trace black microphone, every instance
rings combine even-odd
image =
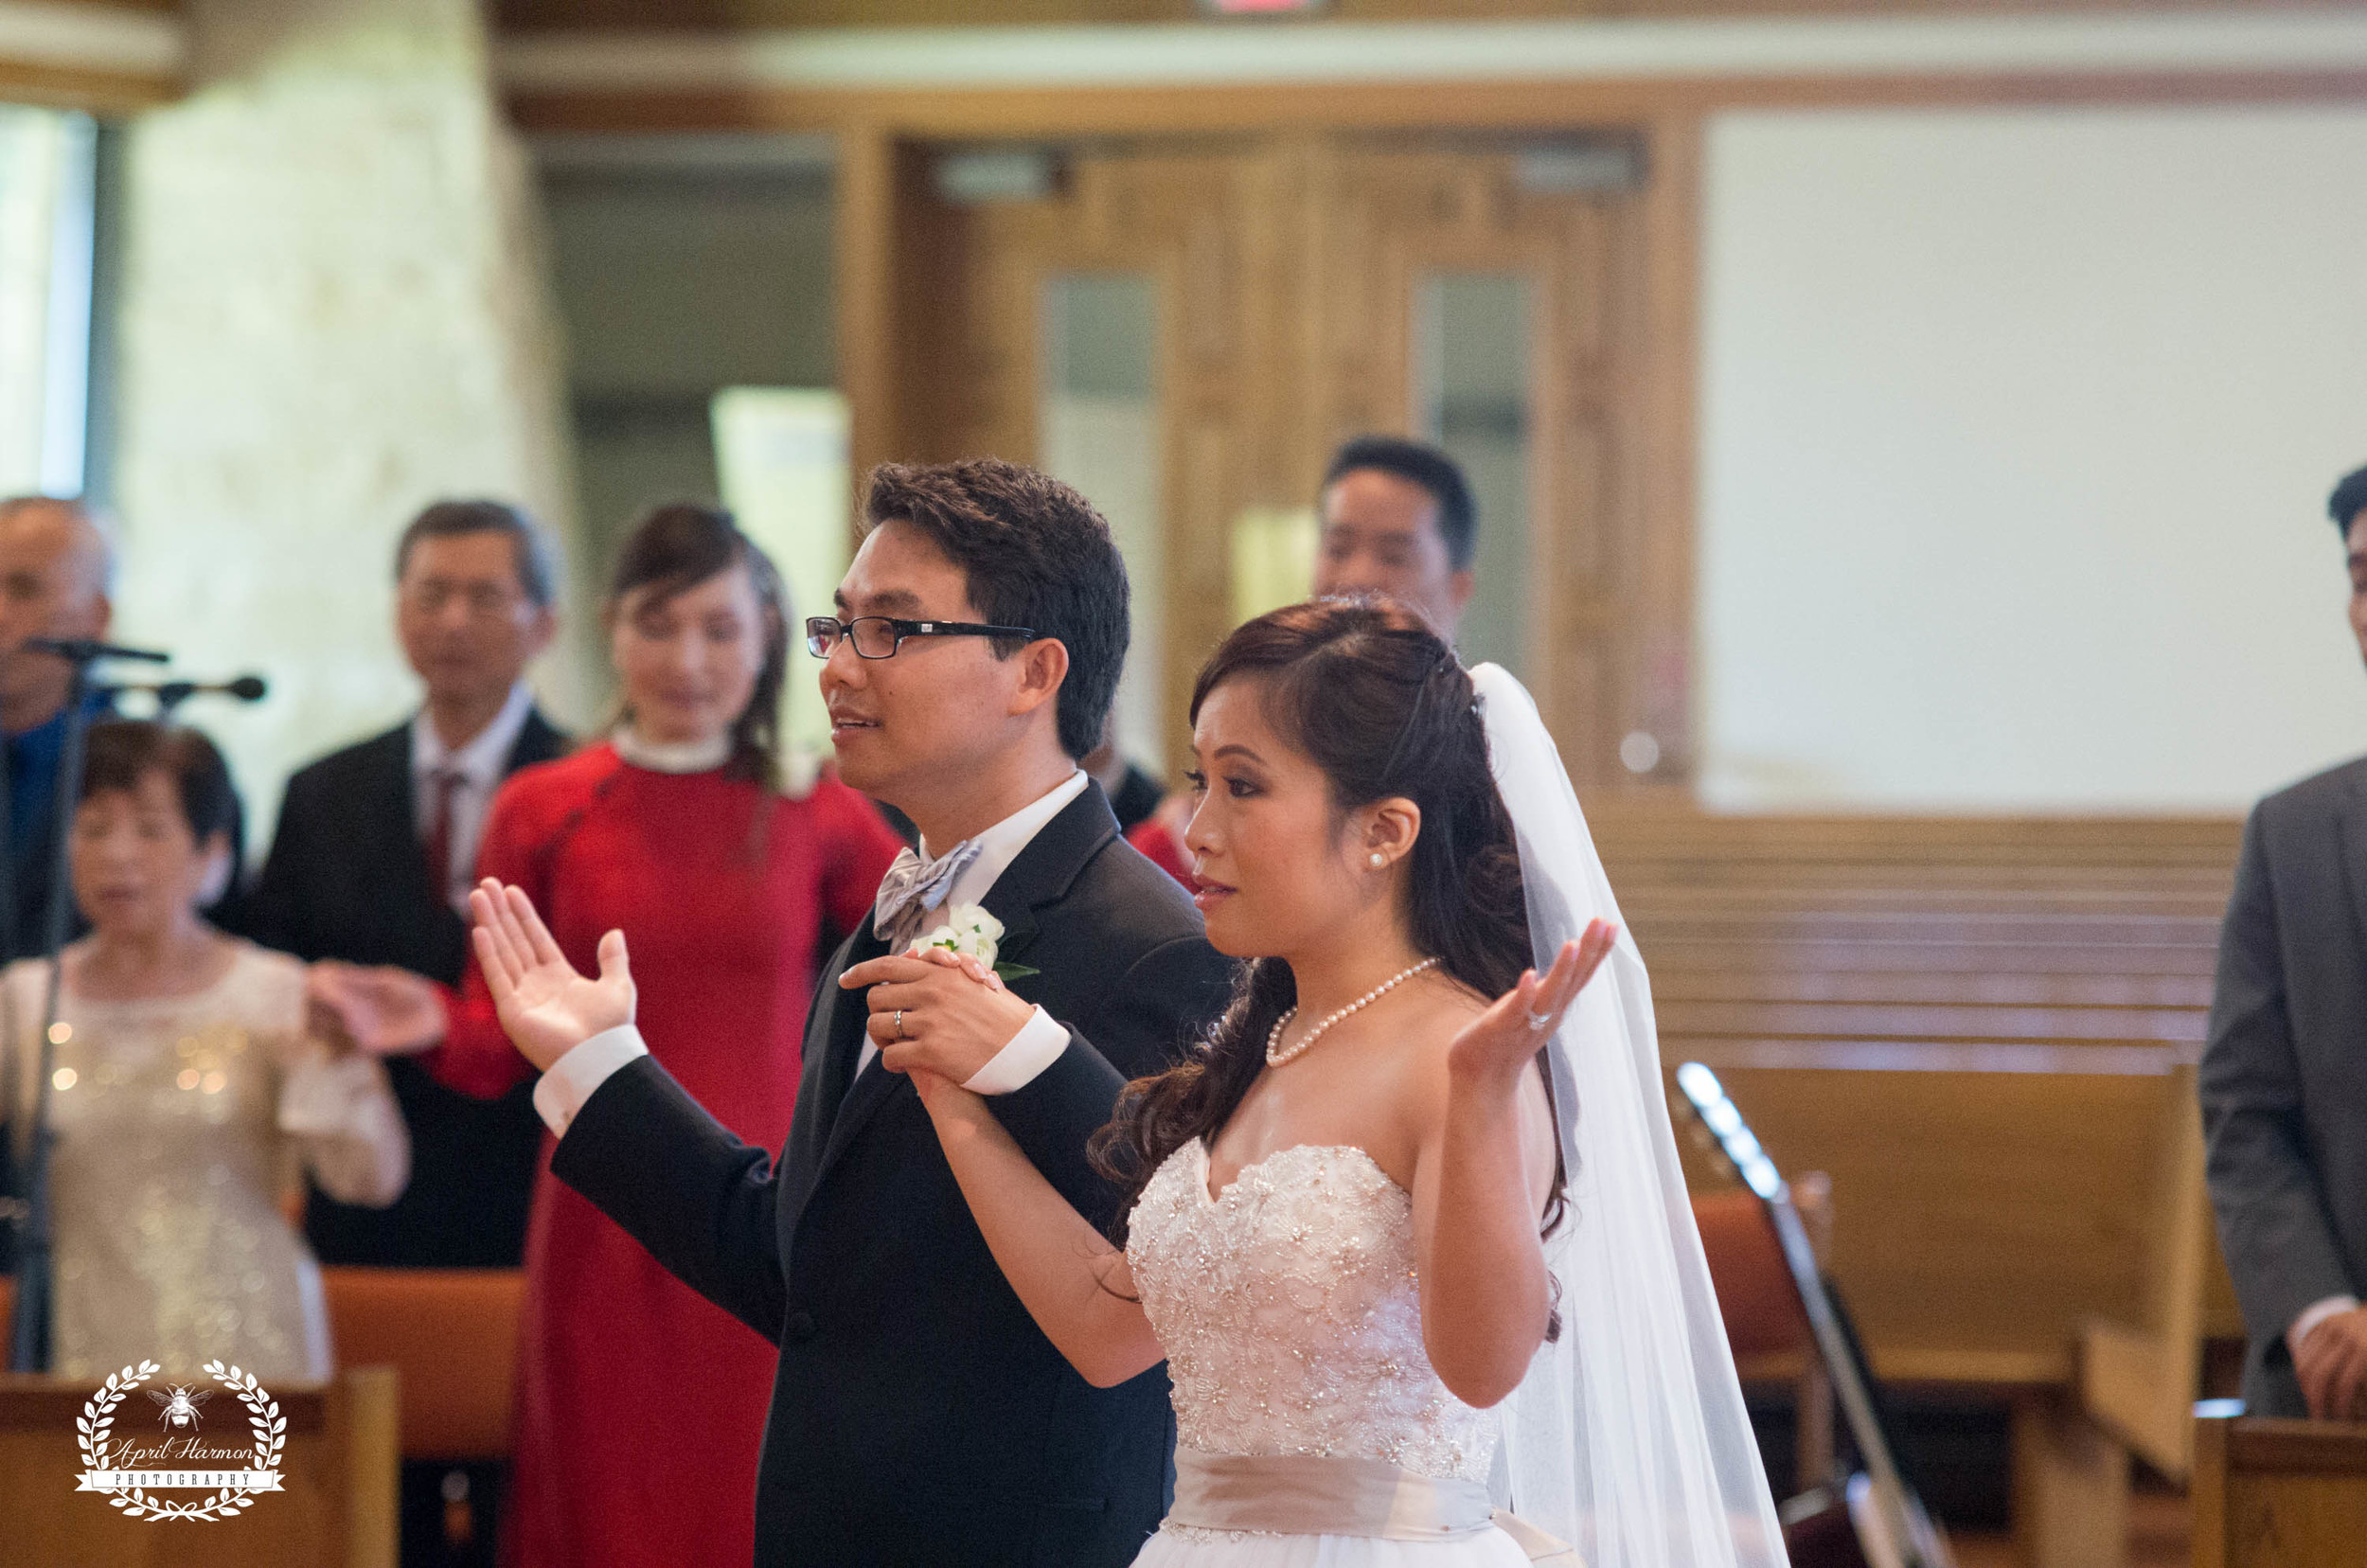
[[[117,685],[112,688],[117,692],[140,691],[152,693],[165,707],[172,707],[197,694],[226,696],[241,702],[257,702],[267,696],[268,686],[263,677],[250,673],[223,682],[198,682],[184,680],[161,683],[135,683]]]
[[[260,675],[249,673],[222,682],[203,682],[181,680],[158,683],[132,683],[111,684],[105,689],[110,696],[137,691],[153,696],[162,713],[169,716],[180,705],[193,696],[204,695],[227,697],[245,704],[259,701],[268,694],[268,684]]]
[[[171,655],[166,652],[114,645],[94,639],[32,637],[25,639],[20,648],[48,653],[81,665],[103,659],[129,660],[162,664],[170,662]]]

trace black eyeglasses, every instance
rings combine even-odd
[[[894,656],[907,637],[986,636],[1035,640],[1040,633],[1031,629],[1011,626],[945,621],[929,621],[868,615],[843,622],[832,616],[810,616],[805,622],[808,650],[816,658],[827,660],[843,635],[848,639],[859,657],[881,661]]]

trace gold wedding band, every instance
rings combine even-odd
[[[905,1009],[899,1008],[896,1012],[894,1018],[894,1024],[896,1030],[896,1039],[900,1042],[907,1038],[902,1024]]]

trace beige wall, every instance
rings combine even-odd
[[[2345,627],[2342,553],[2323,507],[2336,477],[2367,457],[2367,110],[2134,110],[1730,114],[1712,126],[1705,212],[1699,671],[1703,794],[1735,809],[2235,810],[2278,784],[2367,748],[2367,680]]]

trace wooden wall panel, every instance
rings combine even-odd
[[[2056,71],[1609,78],[1575,80],[1401,82],[1288,82],[1219,86],[846,89],[779,88],[732,83],[672,88],[512,89],[506,95],[514,118],[528,131],[833,131],[854,124],[884,126],[916,137],[981,140],[1084,136],[1184,135],[1315,129],[1418,130],[1446,127],[1536,132],[1630,129],[1729,109],[1938,108],[2345,102],[2367,100],[2367,69],[2334,67],[2319,70]]]
[[[0,58],[0,102],[84,111],[101,115],[126,114],[172,100],[182,89],[177,78],[35,63]]]
[[[169,100],[181,91],[178,0],[51,0],[41,9],[46,13],[20,35],[0,4],[0,102],[79,109],[100,114],[123,114]]]
[[[1527,281],[1532,321],[1531,682],[1581,784],[1598,792],[1635,784],[1617,760],[1620,739],[1652,705],[1638,682],[1660,642],[1685,638],[1691,585],[1645,548],[1644,497],[1682,490],[1636,476],[1643,413],[1626,404],[1657,383],[1642,357],[1691,351],[1689,331],[1660,344],[1645,319],[1643,206],[1632,191],[1541,192],[1522,187],[1506,143],[1284,133],[1263,136],[1065,144],[1058,188],[1041,198],[951,206],[925,187],[933,143],[904,143],[902,197],[883,205],[873,162],[857,169],[849,221],[899,225],[865,253],[892,248],[899,325],[846,330],[850,355],[885,335],[906,345],[899,391],[888,397],[868,368],[857,402],[860,453],[932,457],[986,453],[1025,462],[1037,456],[1037,361],[1043,280],[1065,271],[1126,271],[1150,276],[1160,300],[1166,567],[1164,722],[1180,756],[1192,675],[1233,623],[1229,561],[1233,526],[1247,508],[1293,509],[1311,506],[1329,453],[1355,433],[1420,428],[1414,389],[1414,307],[1424,278],[1444,272],[1512,273]]]

